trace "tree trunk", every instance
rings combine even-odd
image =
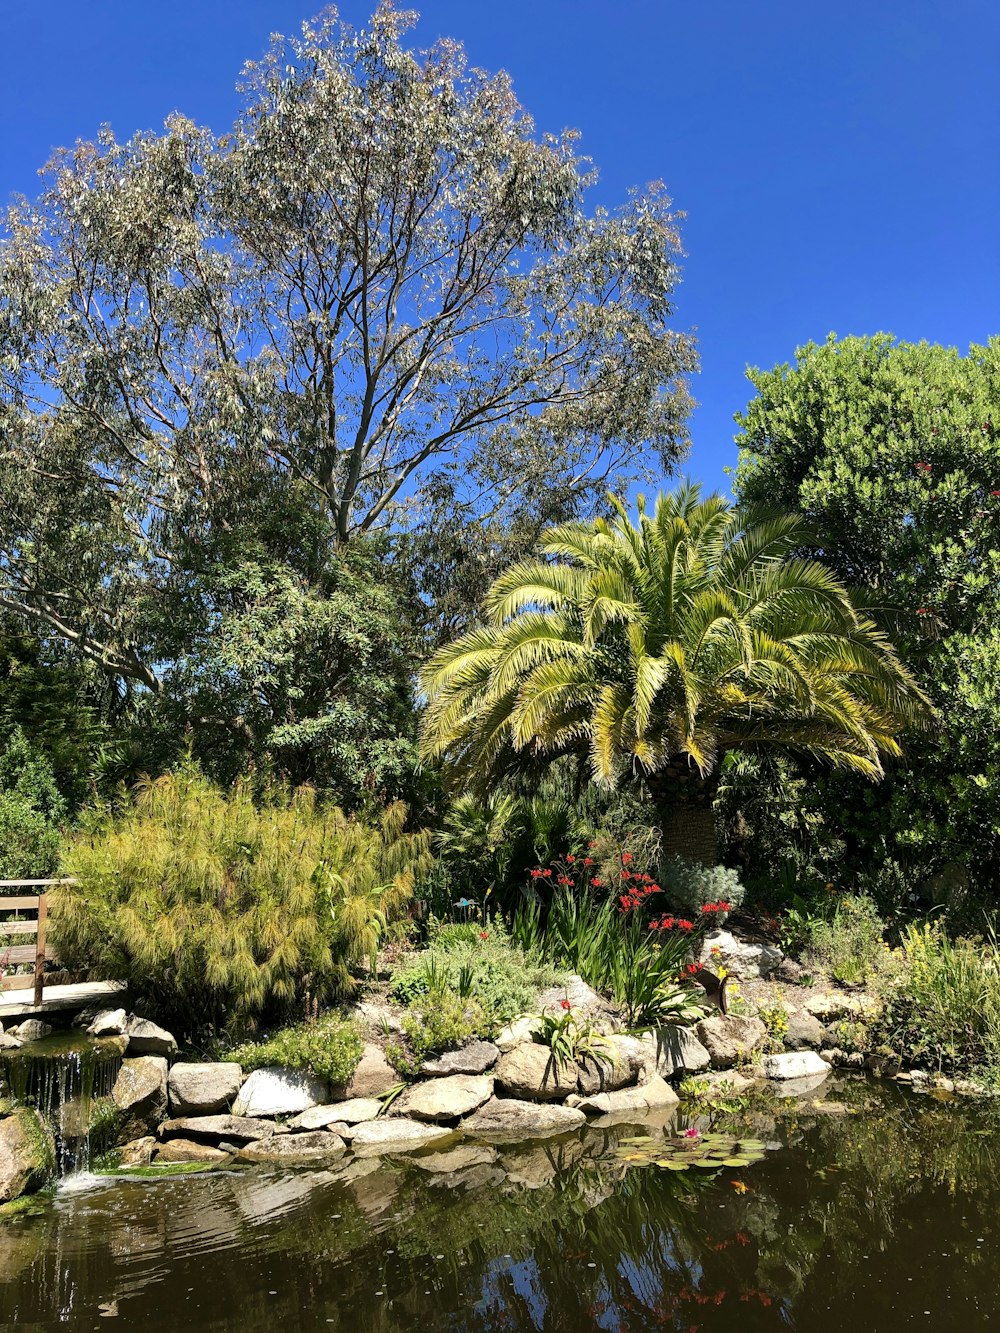
[[[719,864],[716,822],[714,806],[719,783],[717,769],[704,778],[682,760],[678,760],[647,778],[647,784],[658,813],[663,839],[662,854],[665,859],[677,855],[707,867]]]

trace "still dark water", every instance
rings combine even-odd
[[[584,1333],[588,1330],[766,1331],[881,1333],[918,1327],[940,1333],[1000,1325],[1000,1111],[989,1104],[936,1100],[861,1081],[825,1087],[811,1098],[724,1123],[769,1141],[764,1161],[714,1174],[624,1167],[613,1150],[635,1128],[585,1132],[578,1137],[496,1150],[464,1145],[445,1173],[438,1153],[415,1164],[358,1162],[330,1172],[270,1173],[261,1169],[158,1180],[119,1180],[76,1194],[62,1194],[36,1214],[0,1224],[0,1328],[7,1330],[102,1329],[268,1331],[504,1330]]]

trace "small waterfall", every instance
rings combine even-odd
[[[87,1174],[90,1166],[90,1128],[93,1099],[110,1095],[121,1066],[122,1056],[120,1044],[114,1039],[97,1039],[78,1034],[59,1033],[27,1044],[19,1050],[0,1052],[0,1075],[11,1096],[18,1102],[36,1107],[52,1124],[55,1138],[58,1175],[68,1178]]]

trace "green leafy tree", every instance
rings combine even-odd
[[[461,514],[472,508],[495,530],[549,493],[584,504],[653,457],[669,468],[684,445],[693,340],[670,327],[679,245],[676,220],[661,186],[633,196],[614,214],[584,207],[592,173],[573,136],[538,136],[504,76],[469,68],[460,44],[444,40],[419,57],[402,44],[415,16],[382,4],[363,33],[341,26],[333,9],[244,69],[244,110],[222,139],[176,114],[163,129],[119,143],[110,132],[53,157],[44,194],[9,211],[0,256],[0,604],[114,675],[160,693],[178,632],[205,633],[230,592],[218,572],[250,564],[290,559],[296,577],[309,578],[309,543],[322,539],[328,550],[381,527],[415,532],[433,520],[447,491]]]
[[[814,791],[840,877],[874,881],[896,896],[920,887],[933,896],[975,885],[986,891],[1000,874],[1000,587],[1000,338],[961,354],[953,348],[900,342],[885,334],[811,344],[798,351],[795,363],[748,375],[758,394],[740,418],[741,460],[735,483],[738,496],[749,505],[765,501],[801,511],[822,540],[823,558],[841,578],[865,582],[881,598],[910,612],[898,636],[900,655],[924,684],[940,715],[940,728],[912,739],[891,783],[872,791],[829,776]]]
[[[637,525],[618,501],[613,519],[563,525],[546,532],[539,559],[516,566],[494,583],[486,602],[488,622],[437,652],[423,675],[429,699],[422,733],[426,754],[447,760],[460,779],[488,786],[513,769],[575,752],[585,756],[593,781],[608,788],[642,778],[663,821],[663,851],[712,865],[717,858],[714,806],[721,758],[731,750],[800,752],[872,780],[882,777],[884,758],[899,755],[899,730],[927,713],[922,694],[873,620],[822,563],[792,554],[806,539],[798,518],[781,515],[749,525],[720,495],[702,500],[697,485],[658,498],[653,515],[640,503]]]
[[[20,728],[15,728],[7,745],[0,754],[0,878],[45,878],[55,874],[59,865],[62,836],[60,827],[66,816],[66,805],[57,787],[49,763],[29,742]]]

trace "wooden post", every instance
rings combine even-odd
[[[40,1009],[43,1000],[46,942],[47,898],[43,891],[38,898],[38,923],[36,941],[36,949],[34,975],[34,1005]]]

